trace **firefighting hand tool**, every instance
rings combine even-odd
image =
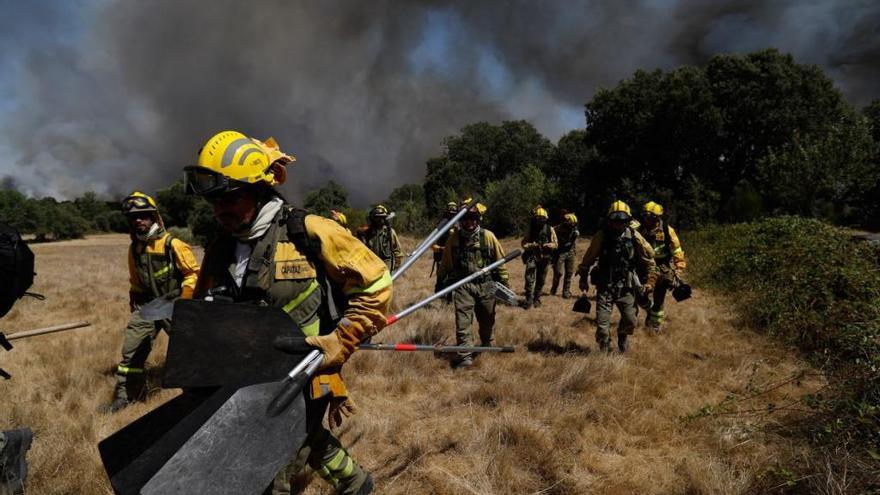
[[[91,323],[86,321],[72,323],[43,328],[15,333],[7,336],[2,332],[0,332],[0,346],[7,351],[11,351],[13,347],[10,341],[25,338],[52,333],[82,328],[91,326]],[[9,380],[12,376],[0,367],[0,377]]]
[[[520,301],[516,294],[507,286],[501,283],[496,281],[495,283],[496,289],[494,294],[496,299],[502,302],[503,304],[516,307],[520,305]]]
[[[589,314],[591,310],[591,303],[589,298],[586,293],[587,292],[582,292],[581,296],[576,300],[571,310],[574,312]]]
[[[395,280],[414,264],[421,255],[434,244],[434,242],[451,228],[478,202],[477,199],[472,199],[469,203],[458,212],[455,216],[440,227],[434,230],[419,246],[413,253],[392,275],[392,281]]]
[[[511,353],[515,352],[515,348],[511,346],[496,347],[492,346],[451,346],[420,344],[400,343],[393,344],[385,343],[371,343],[369,344],[361,344],[358,349],[363,350],[386,351],[418,351],[440,353],[482,352]]]

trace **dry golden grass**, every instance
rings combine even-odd
[[[547,296],[541,309],[499,308],[496,343],[519,346],[516,354],[481,356],[473,369],[456,372],[429,353],[381,353],[363,350],[355,355],[344,371],[361,411],[338,432],[356,459],[375,475],[378,493],[491,494],[518,493],[742,493],[755,490],[756,479],[772,466],[798,456],[805,447],[771,432],[780,415],[741,415],[685,422],[680,418],[721,400],[729,393],[743,393],[748,383],[773,384],[808,368],[794,351],[736,326],[736,319],[721,300],[697,290],[693,299],[679,305],[670,301],[668,326],[664,335],[652,336],[638,329],[631,354],[606,356],[595,352],[593,319],[570,312],[572,302]],[[157,391],[148,401],[111,416],[94,413],[97,406],[110,398],[116,361],[127,316],[126,236],[110,236],[35,246],[38,277],[33,290],[47,295],[47,301],[22,300],[1,323],[6,334],[86,318],[94,328],[18,341],[13,352],[2,354],[2,366],[14,374],[14,380],[1,383],[0,428],[31,426],[37,434],[30,456],[29,494],[111,493],[95,445],[102,439],[174,395],[174,391]],[[376,341],[454,342],[452,307],[439,305],[417,313],[383,332]],[[430,294],[434,280],[427,278],[431,263],[426,255],[395,287],[397,309]],[[816,389],[821,384],[809,379],[783,386],[761,397],[758,406]],[[325,484],[305,475],[306,493],[331,493]],[[522,262],[510,263],[513,287],[522,289]],[[164,336],[149,360],[154,369],[163,361]]]

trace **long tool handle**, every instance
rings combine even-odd
[[[450,229],[477,203],[477,198],[473,199],[451,219],[439,229],[426,239],[412,254],[392,275],[392,281],[395,280],[414,264],[421,255],[444,233]]]
[[[411,344],[403,343],[393,344],[371,343],[369,344],[361,344],[358,349],[363,350],[392,351],[416,351],[446,353],[471,352],[488,352],[511,353],[516,351],[513,346],[496,347],[476,346],[438,346],[423,344]]]
[[[396,314],[387,316],[386,321],[387,325],[393,324],[399,320],[439,298],[453,291],[459,287],[475,279],[487,274],[493,270],[520,256],[522,251],[516,249],[503,258],[446,287],[442,290]]]
[[[273,417],[277,416],[282,413],[303,389],[317,370],[323,360],[323,356],[320,351],[316,350],[310,352],[301,362],[297,364],[283,381],[283,387],[273,399],[268,406],[266,411],[268,416]]]
[[[63,331],[91,326],[91,323],[86,321],[80,321],[82,322],[77,322],[49,327],[20,332],[5,336],[8,341],[34,336]]]

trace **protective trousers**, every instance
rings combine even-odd
[[[271,486],[264,491],[264,495],[286,495],[292,493],[290,480],[308,464],[318,475],[333,486],[336,494],[353,495],[358,492],[366,480],[368,475],[350,456],[340,443],[323,425],[323,419],[329,403],[329,398],[314,400],[306,398],[306,420],[307,438],[297,454],[277,475]]]
[[[118,365],[116,371],[117,385],[116,383],[115,397],[132,401],[143,398],[145,383],[145,373],[144,366],[152,347],[153,340],[163,325],[159,323],[143,320],[138,309],[131,313],[129,322],[125,330],[122,348],[122,359]]]
[[[550,260],[547,258],[533,257],[526,260],[525,279],[525,295],[528,300],[532,301],[536,301],[540,299],[550,265]]]
[[[559,286],[560,279],[563,278],[563,284],[562,295],[565,297],[571,297],[571,283],[575,268],[576,254],[574,250],[559,253],[553,263],[553,279],[552,283],[551,294],[555,295]]]
[[[637,322],[635,297],[631,289],[625,288],[618,289],[598,288],[596,302],[597,314],[596,319],[597,323],[596,342],[602,347],[610,345],[610,333],[612,309],[616,304],[621,316],[618,328],[618,335],[632,335]]]
[[[478,324],[478,329],[481,345],[486,346],[491,346],[493,342],[493,333],[495,321],[495,310],[496,300],[494,296],[495,286],[493,281],[490,279],[479,283],[473,282],[464,285],[453,291],[453,301],[455,309],[456,323],[456,341],[458,346],[474,346],[474,340],[471,328],[475,314]],[[458,361],[473,357],[472,353],[461,353],[458,356]]]
[[[648,313],[645,324],[659,330],[665,319],[664,305],[666,294],[672,287],[674,274],[671,268],[667,267],[661,267],[661,275],[658,279],[652,297],[653,303],[651,308]]]

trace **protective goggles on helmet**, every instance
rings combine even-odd
[[[630,220],[630,215],[622,211],[617,211],[609,214],[608,218],[612,221],[621,221],[621,222]]]
[[[130,196],[124,199],[121,206],[123,214],[129,215],[130,214],[146,212],[152,212],[156,211],[156,207],[144,196]]]
[[[184,180],[185,190],[189,193],[205,197],[206,199],[217,198],[228,192],[238,189],[246,185],[245,183],[233,180],[219,173],[203,167],[193,166],[184,167]]]

